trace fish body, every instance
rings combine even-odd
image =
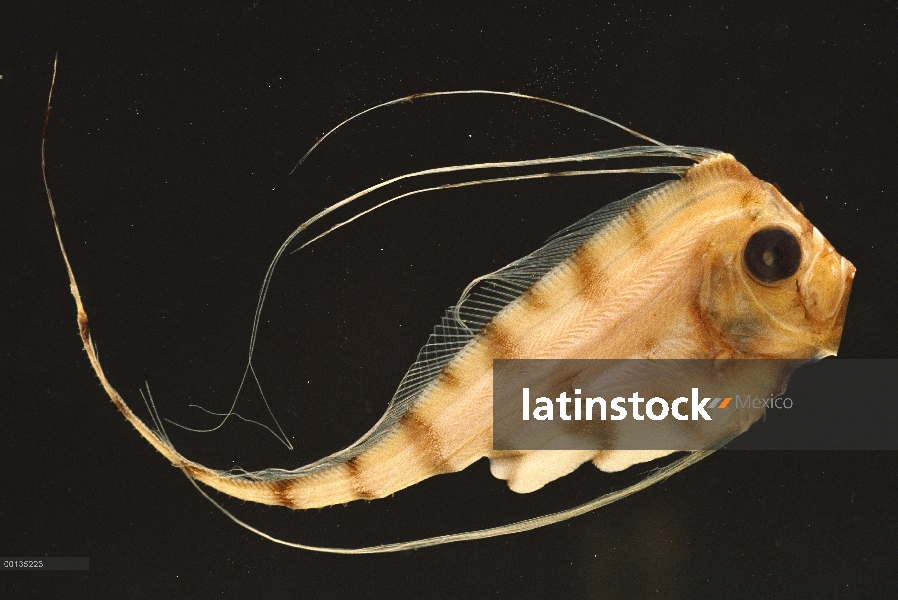
[[[390,425],[373,432],[379,440],[362,450],[339,453],[312,468],[267,481],[242,481],[188,466],[190,475],[222,491],[249,500],[298,508],[315,508],[354,500],[383,498],[433,475],[458,471],[487,456],[493,473],[517,492],[530,492],[590,461],[603,471],[616,471],[666,454],[671,451],[626,449],[493,451],[493,360],[498,359],[607,359],[611,358],[782,359],[805,361],[835,354],[838,347],[854,269],[775,187],[756,178],[730,155],[722,154],[699,161],[680,179],[660,187],[619,214],[492,317],[438,373]],[[802,253],[794,274],[775,282],[760,281],[745,267],[745,249],[755,232],[778,228],[794,236]],[[767,375],[767,392],[777,393],[788,376],[783,365]]]

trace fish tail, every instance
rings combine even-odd
[[[296,509],[318,508],[362,499],[368,500],[386,497],[433,475],[461,470],[485,455],[491,443],[491,429],[487,429],[460,448],[448,450],[436,428],[431,425],[426,417],[409,409],[378,442],[358,454],[347,451],[293,472],[267,471],[240,474],[211,469],[186,458],[171,445],[159,421],[155,430],[137,416],[106,378],[92,342],[86,312],[79,306],[78,317],[79,330],[90,361],[102,385],[115,406],[151,445],[189,477],[235,498],[264,504],[285,506]],[[78,296],[77,289],[72,275],[73,292]]]
[[[407,410],[381,439],[360,453],[355,454],[348,450],[293,472],[271,470],[251,473],[235,473],[211,469],[188,459],[174,448],[150,404],[151,414],[157,422],[157,429],[153,429],[137,416],[111,384],[104,373],[91,338],[89,325],[72,272],[69,267],[70,279],[78,307],[79,331],[92,366],[108,396],[125,417],[150,444],[190,478],[236,498],[264,504],[285,506],[296,509],[317,508],[361,499],[368,500],[385,497],[434,475],[462,470],[486,454],[492,439],[491,427],[486,429],[459,448],[447,449],[443,438],[425,415],[419,415],[412,409]]]
[[[53,217],[59,243],[66,265],[72,293],[76,301],[79,333],[91,364],[109,398],[125,417],[150,444],[190,478],[236,498],[265,504],[286,506],[298,509],[322,507],[362,499],[372,499],[385,497],[436,474],[459,471],[485,455],[492,441],[491,428],[487,428],[458,448],[449,448],[427,416],[417,414],[413,408],[408,409],[380,439],[362,452],[354,453],[348,450],[293,472],[271,470],[253,473],[234,473],[215,470],[189,460],[173,447],[151,403],[151,415],[156,422],[156,430],[150,427],[134,413],[106,377],[91,337],[89,322],[72,269],[65,251],[54,210]]]
[[[387,435],[371,447],[358,454],[343,452],[334,456],[335,461],[325,460],[323,464],[305,468],[293,473],[279,473],[263,480],[247,480],[245,476],[232,476],[187,466],[182,468],[189,476],[225,493],[246,500],[298,509],[316,508],[359,500],[371,500],[385,497],[437,474],[459,471],[484,456],[491,440],[491,431],[486,431],[461,448],[446,453],[436,432],[423,418],[410,410],[398,421]]]

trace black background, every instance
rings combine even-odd
[[[48,165],[63,232],[107,375],[132,406],[142,410],[138,389],[147,381],[163,416],[199,428],[215,421],[189,404],[225,411],[240,380],[258,287],[268,262],[289,231],[316,211],[378,180],[417,169],[492,159],[529,158],[613,147],[633,142],[597,121],[520,101],[484,98],[422,99],[361,118],[322,145],[294,175],[287,173],[319,136],[348,116],[384,101],[420,92],[480,88],[547,96],[607,116],[662,141],[724,149],[783,191],[858,269],[839,356],[894,358],[896,11],[895,3],[818,3],[794,10],[778,3],[676,4],[650,9],[610,4],[455,5],[405,4],[369,9],[332,3],[201,2],[197,3],[12,3],[0,24],[2,292],[10,321],[3,328],[0,380],[3,481],[0,487],[0,553],[9,556],[90,556],[89,572],[0,573],[0,592],[18,597],[56,595],[94,597],[338,597],[387,594],[414,597],[884,598],[895,594],[897,465],[893,452],[721,452],[659,485],[584,517],[526,534],[373,557],[330,556],[274,545],[227,520],[136,434],[104,396],[79,344],[74,307],[42,190],[39,148],[53,55],[60,61],[48,146]],[[651,182],[645,177],[613,179],[575,178],[438,192],[401,201],[282,261],[264,317],[257,363],[272,409],[297,448],[290,453],[260,428],[232,421],[216,434],[193,434],[168,426],[175,443],[187,456],[220,468],[294,467],[346,446],[374,423],[438,317],[469,280],[536,249],[546,237],[603,204]],[[302,513],[225,501],[226,507],[272,534],[310,544],[350,547],[397,541],[499,524],[577,504],[640,476],[609,477],[588,466],[532,495],[519,497],[490,476],[485,461],[457,474],[434,478],[387,499]],[[242,396],[237,411],[250,418],[266,419],[257,395]]]

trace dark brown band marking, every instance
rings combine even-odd
[[[642,244],[647,238],[648,234],[648,230],[643,213],[639,209],[638,205],[630,209],[625,219],[634,235],[637,244]]]
[[[431,473],[436,474],[446,472],[446,462],[441,451],[442,445],[441,437],[427,421],[410,411],[405,413],[398,424],[406,433],[410,442],[428,466]]]
[[[657,341],[651,337],[647,337],[642,343],[641,352],[645,355],[650,355],[657,347]]]
[[[493,359],[514,358],[519,354],[514,340],[511,334],[506,328],[499,324],[494,320],[490,320],[484,327],[481,334],[488,345]]]
[[[739,204],[741,208],[746,209],[751,207],[758,202],[757,201],[754,193],[751,189],[743,192],[739,200]]]
[[[527,308],[534,311],[538,311],[547,308],[550,304],[549,299],[541,292],[536,289],[535,285],[532,285],[526,289],[522,295],[522,301]]]
[[[597,265],[588,252],[582,248],[573,254],[571,258],[572,272],[580,294],[588,297],[594,300],[600,299],[604,296],[606,288],[606,277],[601,268]]]
[[[355,456],[344,463],[347,469],[353,489],[358,499],[364,499],[368,500],[377,498],[378,496],[361,483],[361,472],[362,468],[359,462],[359,456]]]
[[[274,495],[278,505],[288,507],[293,507],[294,503],[289,494],[290,491],[293,486],[294,480],[286,479],[280,480],[269,482],[269,487]]]
[[[85,344],[89,344],[89,328],[87,316],[85,312],[78,312],[78,322],[80,334]]]
[[[439,383],[447,389],[451,389],[457,387],[461,382],[460,378],[454,373],[454,369],[449,365],[448,365],[442,369],[438,375]]]
[[[200,479],[200,475],[205,474],[202,470],[189,464],[177,465],[192,479]]]

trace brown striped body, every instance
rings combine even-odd
[[[387,496],[433,475],[461,470],[483,457],[491,458],[493,475],[507,480],[514,491],[529,492],[591,460],[602,470],[613,471],[669,453],[637,450],[493,452],[492,447],[492,360],[502,358],[783,358],[809,359],[836,353],[854,269],[777,190],[756,178],[729,155],[720,155],[691,168],[684,177],[641,201],[592,238],[503,310],[449,363],[380,443],[337,465],[315,473],[270,482],[248,482],[189,467],[191,476],[238,498],[299,508],[309,508]],[[772,225],[788,228],[799,238],[805,256],[793,281],[777,286],[759,286],[744,271],[740,254],[750,233]],[[813,288],[801,289],[801,281],[815,281]]]

